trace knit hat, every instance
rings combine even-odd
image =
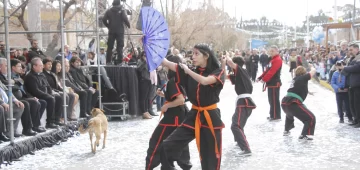
[[[113,6],[117,6],[120,5],[120,0],[114,0],[112,4]]]

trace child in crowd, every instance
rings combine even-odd
[[[336,94],[336,98],[337,104],[338,114],[340,118],[340,123],[344,123],[344,115],[343,104],[344,102],[346,114],[348,118],[349,122],[352,122],[352,116],[350,110],[349,102],[348,89],[349,88],[345,87],[345,82],[346,78],[345,76],[341,74],[341,69],[339,68],[343,65],[345,65],[345,62],[342,60],[336,62],[336,66],[335,66],[337,71],[334,72],[331,79],[331,85],[334,90]]]

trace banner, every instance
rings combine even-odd
[[[251,49],[263,47],[263,46],[268,44],[268,42],[259,40],[251,40]]]

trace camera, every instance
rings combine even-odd
[[[342,63],[341,62],[337,62],[336,65],[337,66],[342,66]]]

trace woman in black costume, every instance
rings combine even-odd
[[[160,97],[164,97],[166,100],[165,104],[161,107],[161,115],[165,116],[161,120],[159,124],[154,131],[150,139],[146,159],[146,170],[152,170],[160,164],[160,153],[158,149],[164,139],[165,139],[182,123],[185,118],[186,111],[185,107],[185,93],[183,89],[179,84],[175,82],[176,73],[170,70],[168,72],[168,77],[169,81],[166,85],[166,89],[165,93],[164,93],[158,89],[157,93]],[[178,165],[184,170],[189,170],[192,166],[190,163],[190,158],[189,149],[187,145],[183,149],[182,155],[178,161]],[[177,64],[181,63],[181,59],[177,56],[169,56],[168,59],[171,62],[177,63]]]
[[[168,138],[164,140],[161,149],[161,158],[162,170],[173,170],[174,169],[173,161],[178,161],[180,158],[182,150],[195,138],[200,155],[202,170],[220,170],[221,158],[222,136],[221,132],[224,125],[221,119],[220,111],[217,106],[219,100],[219,95],[223,87],[224,80],[225,78],[223,69],[221,69],[217,59],[214,55],[210,47],[204,44],[197,44],[193,50],[193,64],[196,68],[193,70],[189,69],[186,65],[173,63],[165,59],[162,64],[172,70],[176,72],[175,80],[185,89],[188,99],[192,104],[192,108],[187,115],[184,121]]]

